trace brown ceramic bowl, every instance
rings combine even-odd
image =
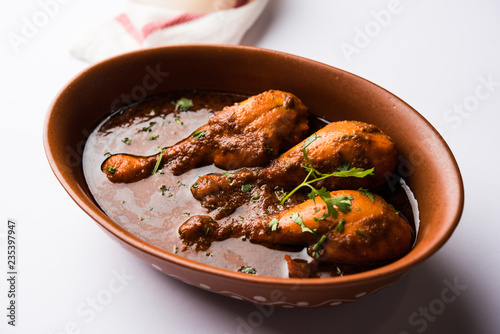
[[[156,269],[191,285],[227,296],[252,302],[291,307],[312,307],[334,305],[357,300],[393,283],[411,268],[437,251],[448,239],[457,225],[462,212],[464,196],[462,179],[456,162],[448,146],[434,128],[417,112],[396,96],[367,80],[330,66],[293,55],[251,47],[206,45],[187,45],[152,49],[127,54],[110,59],[89,68],[72,80],[56,98],[47,114],[44,131],[44,143],[47,157],[55,175],[73,200],[111,236],[125,248]],[[198,263],[155,247],[139,239],[108,218],[94,200],[87,186],[82,169],[82,152],[87,136],[110,109],[129,100],[171,91],[178,91],[192,89],[223,91],[253,95],[269,89],[277,89],[290,92],[298,96],[313,113],[331,121],[350,119],[376,124],[394,139],[401,153],[400,171],[406,179],[418,202],[420,225],[414,247],[409,254],[394,262],[374,270],[342,277],[314,279],[293,279],[266,277],[234,272]]]

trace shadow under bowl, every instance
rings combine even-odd
[[[448,240],[458,223],[463,210],[464,192],[460,172],[452,153],[441,136],[420,114],[396,96],[369,81],[347,72],[312,60],[275,51],[251,47],[216,45],[181,45],[144,50],[115,57],[88,68],[72,80],[55,99],[46,116],[44,128],[44,144],[48,160],[56,177],[74,201],[112,237],[126,249],[161,272],[187,283],[216,293],[251,302],[288,307],[311,307],[335,305],[360,299],[393,283],[412,267],[431,256]],[[375,124],[394,139],[400,152],[401,170],[418,203],[420,224],[414,247],[406,256],[392,263],[366,272],[340,277],[313,279],[291,279],[259,276],[230,271],[192,261],[153,246],[125,230],[107,216],[96,203],[86,184],[82,167],[82,155],[86,139],[100,120],[114,108],[146,97],[169,92],[194,89],[238,93],[252,95],[271,89],[277,89],[293,93],[300,98],[313,114],[331,121],[346,120],[357,120]]]

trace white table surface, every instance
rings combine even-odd
[[[40,3],[48,0],[5,1],[0,4],[1,161],[0,168],[0,333],[9,333],[389,333],[500,333],[500,258],[499,179],[496,172],[500,165],[500,132],[497,128],[500,117],[500,2],[489,0],[394,1],[386,0],[331,1],[271,0],[265,11],[245,37],[242,44],[280,50],[317,60],[357,74],[382,86],[409,103],[441,131],[455,155],[464,177],[466,201],[461,222],[450,240],[431,258],[412,270],[394,285],[358,302],[331,308],[313,309],[258,309],[255,305],[220,296],[183,284],[152,269],[116,244],[71,200],[51,172],[43,151],[42,127],[47,107],[64,84],[89,65],[72,57],[68,51],[75,38],[97,22],[111,18],[120,13],[125,4],[124,0],[69,1],[16,53],[6,36],[10,31],[18,34],[24,21],[42,9]],[[8,218],[16,219],[18,226],[18,292],[16,328],[7,325],[7,268],[6,231]],[[376,21],[376,13],[392,8],[393,13],[382,25]],[[358,36],[363,29],[370,31],[369,41]],[[358,48],[355,53],[346,53],[348,45]]]

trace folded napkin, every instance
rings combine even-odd
[[[255,21],[269,0],[131,0],[125,11],[113,19],[98,26],[87,33],[74,44],[70,51],[76,57],[91,62],[96,62],[123,53],[143,48],[155,47],[176,44],[197,43],[238,44],[247,30]]]

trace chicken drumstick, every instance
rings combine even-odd
[[[308,114],[307,109],[301,101],[292,94],[275,90],[271,90],[252,97],[244,101],[224,108],[209,120],[207,124],[196,130],[191,136],[153,156],[138,156],[123,154],[113,155],[103,162],[101,168],[110,181],[117,183],[130,183],[146,178],[152,174],[162,153],[158,166],[167,165],[173,171],[174,175],[179,175],[191,169],[213,163],[223,169],[237,169],[243,167],[252,167],[264,165],[303,139],[308,129]]]
[[[233,174],[210,174],[201,176],[191,190],[194,197],[201,202],[202,206],[210,210],[218,209],[214,218],[219,219],[231,213],[256,194],[242,191],[245,186],[255,189],[262,189],[265,184],[266,189],[281,188],[288,190],[297,186],[304,180],[308,173],[304,166],[306,162],[322,173],[329,174],[337,171],[343,166],[347,165],[351,167],[366,169],[374,168],[374,174],[362,178],[348,177],[330,177],[315,183],[316,188],[324,187],[328,190],[365,188],[374,189],[381,186],[386,180],[387,175],[393,172],[397,165],[397,159],[398,153],[394,142],[376,126],[358,121],[341,121],[331,123],[277,158],[267,167],[253,170],[243,169]],[[308,162],[304,153],[304,147],[307,153]]]
[[[355,190],[342,190],[329,193],[335,204],[336,213],[331,215],[323,199],[308,200],[281,213],[258,220],[249,220],[241,221],[228,219],[217,222],[208,216],[193,216],[179,228],[180,237],[187,246],[193,245],[199,250],[207,250],[212,242],[244,236],[252,242],[275,248],[281,245],[296,245],[308,247],[308,254],[320,262],[364,265],[381,263],[399,258],[410,250],[413,239],[413,231],[409,224],[381,197],[375,194],[368,194]]]

